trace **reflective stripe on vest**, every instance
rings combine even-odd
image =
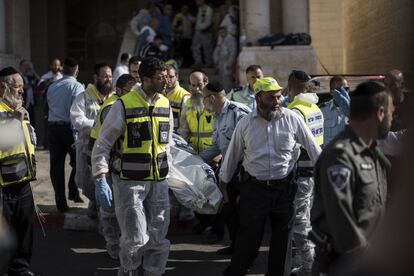
[[[2,142],[2,148],[0,148],[0,186],[5,186],[29,181],[34,180],[36,171],[35,168],[35,137],[34,131],[28,120],[21,121],[17,119],[12,115],[14,111],[3,102],[0,100],[0,131],[3,135],[7,132],[10,139],[6,140],[4,135]]]
[[[165,145],[169,142],[170,128],[170,124],[169,120],[170,112],[170,105],[168,99],[160,94],[154,106],[149,106],[147,102],[140,96],[138,91],[133,90],[119,99],[123,104],[125,112],[126,126],[123,137],[121,155],[121,171],[120,175],[121,179],[132,180],[143,180],[147,181],[154,180],[164,180],[168,172],[168,166],[166,149]]]
[[[171,93],[168,97],[173,114],[174,120],[174,128],[175,130],[179,128],[179,123],[181,115],[182,104],[185,96],[191,96],[191,94],[183,88],[178,85],[177,85],[173,93]]]
[[[192,101],[193,100],[189,99],[186,104],[186,118],[189,128],[189,142],[195,151],[199,154],[206,148],[212,144],[212,138],[214,130],[213,126],[214,122],[214,112],[208,112],[204,107],[200,115],[197,107],[192,105]]]
[[[300,111],[304,118],[306,124],[311,131],[318,145],[323,145],[323,133],[324,129],[323,124],[323,115],[321,111],[316,104],[309,103],[300,99],[295,99],[292,103],[288,105],[288,109],[296,109]]]

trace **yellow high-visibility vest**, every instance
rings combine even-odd
[[[120,175],[121,179],[133,180],[150,181],[154,180],[157,181],[165,179],[169,169],[167,160],[166,145],[169,141],[170,131],[171,131],[169,118],[170,114],[170,104],[168,99],[160,94],[159,98],[153,106],[149,105],[136,89],[120,98],[125,110],[126,127],[122,142],[121,157],[121,170]]]
[[[288,105],[288,109],[296,109],[300,111],[304,118],[305,122],[311,131],[318,145],[323,145],[323,133],[324,129],[323,120],[323,114],[317,105],[312,103],[307,102],[296,98],[293,102]]]
[[[212,138],[214,130],[213,124],[214,124],[214,112],[208,112],[204,107],[200,115],[197,107],[193,106],[190,98],[186,104],[186,118],[189,128],[189,142],[195,151],[199,154],[206,148],[212,144]]]
[[[10,140],[3,137],[0,149],[0,186],[5,186],[35,180],[36,171],[35,162],[35,152],[36,140],[34,130],[27,119],[21,121],[13,116],[14,110],[7,105],[2,101],[0,101],[0,129],[4,128],[2,136],[6,131],[10,131]]]
[[[172,93],[168,96],[173,114],[174,120],[174,128],[175,130],[179,128],[179,124],[181,115],[182,104],[185,96],[191,96],[191,94],[183,88],[178,85],[177,85]]]
[[[89,144],[88,146],[90,151],[92,151],[94,144],[96,140],[99,136],[103,122],[110,109],[110,108],[119,98],[118,94],[113,94],[103,103],[95,121],[95,124],[91,131],[90,136]]]

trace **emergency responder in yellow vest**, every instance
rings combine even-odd
[[[190,93],[180,86],[178,81],[179,77],[177,70],[173,65],[167,65],[167,75],[168,75],[166,91],[166,97],[169,99],[173,114],[174,118],[174,130],[178,130],[180,124],[180,120],[181,112],[184,108],[188,99],[191,95]]]
[[[118,79],[115,87],[116,93],[111,96],[103,103],[96,120],[95,125],[91,132],[90,137],[89,146],[91,151],[96,140],[99,136],[102,125],[113,104],[122,96],[129,92],[136,83],[136,82],[133,76],[128,74],[123,74]],[[100,215],[99,220],[102,227],[102,232],[106,242],[107,253],[114,259],[118,259],[119,251],[119,244],[120,232],[113,205],[109,208],[105,208],[104,206],[100,206],[99,211]],[[112,182],[109,176],[107,180],[110,186]],[[114,148],[111,155],[115,152],[115,148]]]
[[[212,144],[214,117],[214,112],[210,112],[206,110],[203,104],[202,92],[205,86],[208,82],[208,79],[205,73],[201,71],[193,71],[189,77],[189,83],[191,94],[191,96],[182,111],[180,122],[179,134],[192,146],[195,151],[199,154],[206,148]]]
[[[147,58],[142,61],[139,70],[142,86],[135,86],[132,91],[121,97],[111,108],[101,128],[100,134],[95,143],[92,154],[92,171],[96,179],[96,192],[97,202],[106,208],[111,207],[112,193],[106,179],[111,168],[115,209],[121,233],[119,258],[121,265],[117,275],[137,275],[137,268],[142,264],[144,275],[160,275],[164,273],[169,251],[170,242],[166,238],[169,222],[169,209],[168,184],[166,178],[169,168],[169,144],[172,138],[173,122],[173,116],[168,99],[163,95],[167,80],[167,69],[164,62],[156,58]],[[120,141],[119,157],[109,163],[112,147]]]
[[[112,95],[112,72],[110,66],[104,63],[95,64],[94,73],[94,84],[89,84],[85,91],[76,97],[71,107],[70,114],[72,124],[77,134],[75,143],[76,145],[76,173],[75,180],[77,185],[81,188],[84,195],[89,199],[88,216],[93,219],[97,219],[97,210],[94,191],[94,182],[88,162],[88,155],[90,155],[88,144],[91,131],[101,106],[105,100]]]
[[[296,275],[311,275],[314,256],[314,246],[307,238],[308,234],[311,229],[310,218],[310,214],[313,197],[314,178],[313,177],[313,165],[306,150],[299,145],[301,149],[299,159],[297,163],[297,167],[296,180],[298,187],[295,199],[296,215],[293,228],[293,236],[295,241],[296,249],[295,253],[296,257],[293,264],[294,268],[292,272]],[[293,70],[289,76],[288,81],[288,91],[289,97],[292,101],[287,107],[295,112],[303,119],[307,126],[311,131],[318,145],[322,147],[323,141],[323,114],[317,105],[318,99],[315,93],[309,93],[310,89],[310,78],[305,72]]]
[[[30,124],[27,111],[22,107],[23,101],[22,97],[24,83],[22,78],[18,72],[12,67],[6,67],[0,71],[0,185],[0,211],[15,233],[17,238],[17,247],[8,264],[8,275],[37,275],[29,270],[30,261],[32,252],[33,236],[33,228],[35,212],[32,190],[31,191],[30,181],[35,180],[35,156],[36,138],[33,127]],[[1,256],[2,259],[8,256]]]

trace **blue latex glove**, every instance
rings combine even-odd
[[[111,206],[112,196],[112,192],[110,187],[107,182],[105,176],[104,178],[100,178],[96,179],[95,184],[95,195],[97,203],[104,208],[110,208]]]
[[[350,108],[350,97],[347,91],[342,87],[339,89],[335,89],[332,94],[333,97],[335,102],[342,110],[346,116],[349,116]]]

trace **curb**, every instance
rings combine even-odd
[[[98,232],[98,221],[90,219],[86,214],[86,209],[81,209],[81,211],[73,212],[69,211],[64,213],[52,212],[46,213],[42,213],[43,218],[42,223],[43,227],[47,229],[58,229],[76,231],[81,231]],[[194,221],[179,221],[177,218],[171,217],[170,222],[168,234],[173,234],[177,235],[184,234],[191,234]],[[35,227],[40,227],[39,220],[36,219]]]

